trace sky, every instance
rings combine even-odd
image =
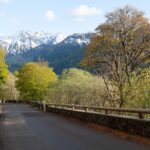
[[[145,16],[150,20],[150,10],[149,6],[150,4],[150,0],[0,0],[0,36],[6,36],[15,34],[20,31],[31,31],[35,32],[38,31],[42,31],[54,34],[59,33],[63,33],[67,35],[75,33],[80,33],[93,32],[97,26],[105,21],[105,14],[114,10],[121,7],[128,5],[135,7],[145,12]]]

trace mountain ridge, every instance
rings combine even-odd
[[[5,49],[6,53],[6,61],[11,71],[18,70],[23,64],[28,62],[31,61],[37,61],[41,60],[46,61],[48,62],[50,67],[53,67],[56,72],[56,73],[60,74],[64,68],[65,69],[66,69],[74,67],[78,67],[78,65],[82,58],[83,58],[86,47],[95,33],[77,33],[67,36],[61,33],[56,34],[52,34],[43,32],[20,32],[17,34],[12,36],[6,37],[1,37],[0,40],[0,45]]]
[[[83,44],[87,44],[91,41],[88,40],[90,39],[85,37],[86,34],[93,34],[91,33],[77,33],[67,36],[66,35],[62,33],[52,34],[41,31],[34,32],[28,31],[20,31],[20,32],[14,35],[10,36],[6,36],[0,37],[0,45],[3,47],[7,54],[10,54],[21,53],[28,50],[32,49],[45,44],[52,45],[56,45],[62,42],[67,43],[65,44],[72,43],[70,44],[74,43],[82,45]]]

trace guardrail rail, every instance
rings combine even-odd
[[[89,112],[102,113],[108,115],[117,115],[122,116],[135,117],[140,119],[144,119],[146,115],[147,116],[149,116],[146,118],[150,118],[150,109],[131,109],[123,108],[107,107],[90,106],[73,105],[67,104],[52,104],[46,103],[43,101],[25,101],[11,100],[7,100],[4,102],[13,103],[28,103],[38,107],[41,109],[45,110],[45,112],[47,108],[52,107],[58,108],[69,109],[76,111],[82,111]]]
[[[144,115],[150,115],[150,109],[133,109],[119,108],[107,107],[103,107],[87,106],[75,105],[59,104],[47,104],[49,108],[50,107],[65,108],[75,110],[82,110],[87,112],[91,111],[89,112],[103,112],[107,115],[115,114],[114,113],[115,111],[117,115],[122,115],[126,113],[128,113],[128,115],[132,117],[132,116],[136,116],[140,119],[144,119]],[[135,115],[132,115],[133,114]]]

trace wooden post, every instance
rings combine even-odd
[[[143,113],[139,112],[139,119],[144,119],[144,117]]]
[[[89,111],[90,110],[86,107],[85,106],[85,111]]]
[[[107,115],[108,114],[108,110],[105,110],[105,114]]]
[[[46,104],[44,99],[43,104],[43,111],[47,112],[46,111]]]

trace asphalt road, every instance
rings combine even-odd
[[[133,142],[123,140],[107,134],[101,133],[89,128],[85,127],[85,126],[60,116],[58,116],[51,114],[37,111],[27,105],[21,104],[6,104],[4,105],[0,105],[0,150],[150,150],[150,147],[146,147]]]

